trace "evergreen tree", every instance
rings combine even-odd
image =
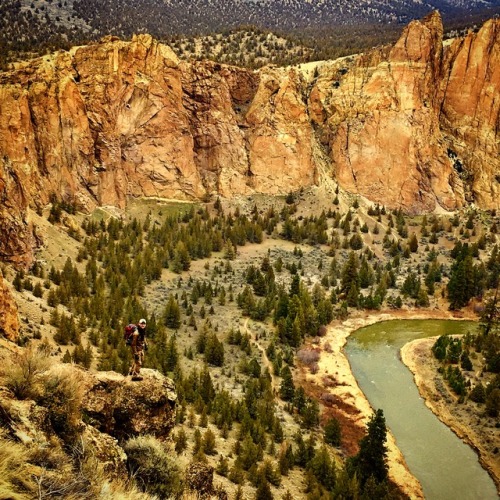
[[[205,454],[209,455],[213,455],[216,454],[216,447],[215,434],[209,429],[207,429],[203,436],[202,443],[202,448]]]
[[[216,334],[212,332],[207,337],[204,353],[205,357],[205,362],[211,365],[218,366],[223,366],[224,360],[224,347],[222,342],[218,340]]]
[[[409,241],[409,248],[412,253],[416,253],[418,250],[418,240],[414,232],[412,234]]]
[[[348,305],[356,306],[359,293],[359,270],[358,272],[359,264],[358,259],[355,253],[351,252],[342,270],[341,279],[341,292],[349,296]]]
[[[341,430],[339,422],[336,418],[330,418],[325,425],[324,432],[324,442],[333,446],[340,446],[341,442]]]
[[[313,459],[309,462],[308,467],[312,472],[320,484],[328,490],[332,490],[335,485],[336,476],[335,471],[335,465],[330,456],[328,450],[324,445],[315,452]]]
[[[172,264],[172,271],[176,273],[181,273],[182,271],[186,271],[190,269],[191,259],[187,247],[183,241],[179,241],[176,246],[174,253],[174,258]]]
[[[474,268],[471,254],[467,254],[464,259],[460,261],[461,255],[458,256],[456,261],[452,267],[452,270],[449,282],[447,287],[448,291],[448,297],[450,304],[450,309],[453,310],[459,309],[465,306],[474,295],[475,290],[474,275]]]
[[[302,422],[305,428],[310,429],[318,425],[319,423],[319,405],[317,401],[313,399],[309,399],[306,404],[302,412]]]
[[[181,454],[187,447],[187,436],[183,428],[181,427],[177,433],[174,439],[175,443],[175,450],[177,454]]]
[[[180,309],[177,301],[174,296],[170,294],[165,310],[164,315],[165,320],[165,325],[169,328],[174,329],[178,329],[180,326]]]
[[[281,371],[282,380],[280,388],[280,395],[283,400],[288,401],[292,401],[294,396],[295,390],[292,374],[290,368],[286,365]]]
[[[386,439],[387,431],[383,412],[380,408],[375,413],[370,420],[367,427],[367,434],[360,442],[360,449],[357,455],[352,458],[350,462],[350,466],[353,473],[355,472],[362,485],[364,485],[370,476],[374,477],[376,481],[381,482],[386,481],[388,472]]]

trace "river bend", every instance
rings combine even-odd
[[[481,466],[475,452],[461,440],[426,407],[413,380],[412,374],[401,361],[399,351],[404,344],[415,339],[446,334],[462,334],[476,327],[472,322],[440,320],[396,320],[378,323],[360,329],[350,336],[345,348],[354,376],[373,408],[382,408],[388,425],[411,471],[421,483],[426,499],[431,500],[495,500],[499,498],[493,480]]]

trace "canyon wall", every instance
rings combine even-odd
[[[199,199],[208,194],[232,195],[258,193],[281,194],[321,182],[327,176],[337,180],[342,187],[392,208],[400,207],[410,214],[442,208],[452,210],[472,201],[482,208],[499,208],[500,20],[489,21],[477,32],[443,45],[441,19],[436,12],[424,20],[411,22],[395,45],[333,62],[319,63],[311,76],[297,68],[265,68],[255,72],[210,62],[180,62],[171,49],[142,34],[128,43],[109,37],[97,43],[18,64],[14,70],[0,74],[0,259],[29,264],[35,240],[26,209],[44,207],[52,197],[74,199],[82,209],[89,210],[98,205],[125,206],[128,197],[152,196],[180,199]]]

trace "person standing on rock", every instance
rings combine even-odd
[[[144,353],[147,348],[147,342],[145,337],[146,331],[146,319],[140,319],[136,329],[132,335],[131,347],[132,351],[133,359],[133,363],[130,372],[133,381],[139,381],[144,378],[140,375],[141,368],[144,360]]]

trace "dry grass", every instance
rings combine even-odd
[[[65,456],[57,446],[43,453],[39,450],[31,455],[31,459],[43,459],[45,467],[41,467],[33,474],[37,498],[49,498],[60,497],[68,500],[106,500],[110,499],[123,500],[145,500],[152,497],[141,492],[132,484],[126,484],[118,480],[109,481],[103,468],[94,454],[92,447],[80,437]],[[53,461],[50,465],[54,466],[61,458],[66,461],[55,469],[47,468],[48,462]]]
[[[40,351],[30,346],[22,351],[13,353],[6,359],[5,364],[1,372],[1,377],[4,385],[14,393],[17,398],[21,399],[34,398],[38,392],[38,385],[40,380],[40,376],[48,370],[50,361],[45,352]]]
[[[43,384],[41,393],[38,399],[39,404],[45,407],[49,410],[49,415],[50,421],[55,432],[68,444],[73,444],[78,437],[82,429],[81,418],[82,409],[81,411],[84,389],[82,375],[76,368],[71,365],[58,365],[54,369],[44,375],[41,379]]]
[[[0,434],[0,499],[21,500],[32,498],[29,492],[33,486],[30,480],[30,476],[27,471],[27,467],[26,463],[27,457],[27,452],[23,447],[7,439]]]

